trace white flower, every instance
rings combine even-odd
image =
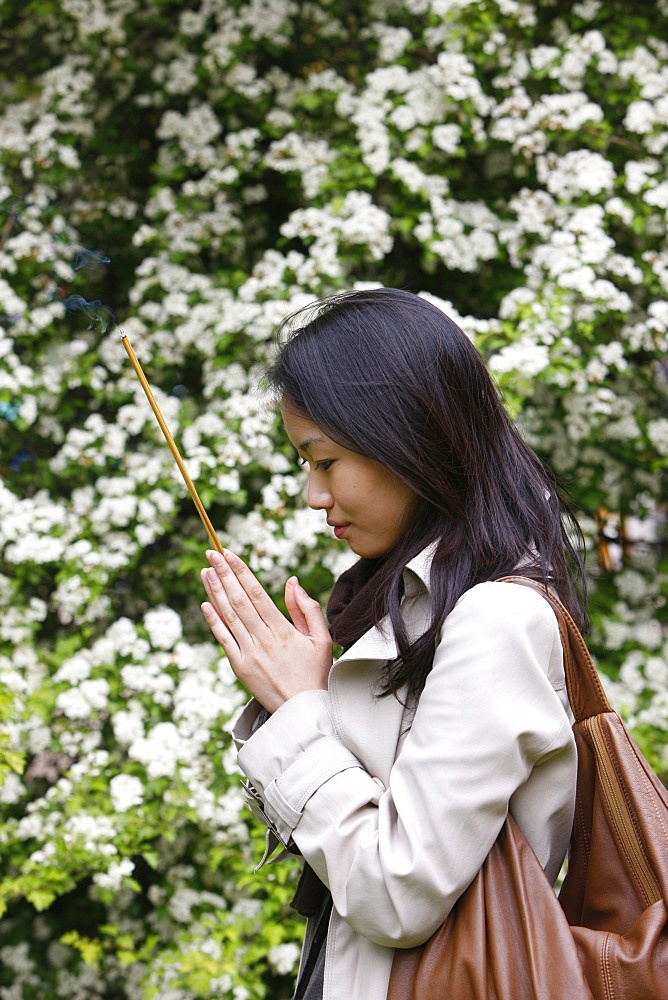
[[[103,678],[83,680],[76,688],[72,688],[59,694],[56,700],[56,707],[71,719],[84,719],[90,717],[93,712],[104,710],[107,706],[110,690],[108,682]]]
[[[88,678],[91,670],[91,664],[84,654],[79,653],[63,662],[53,678],[54,682],[66,682],[71,685],[75,685]]]
[[[545,184],[549,192],[559,198],[572,198],[584,194],[596,195],[612,190],[615,178],[615,172],[612,163],[601,155],[586,149],[569,151],[560,157],[552,153],[537,158],[537,171],[540,182]]]
[[[617,574],[615,578],[616,587],[620,596],[626,600],[634,603],[638,603],[648,596],[648,580],[640,573],[631,569],[627,569],[622,572]]]
[[[447,153],[452,154],[458,150],[461,140],[461,128],[454,123],[436,125],[432,131],[432,143],[439,149]]]
[[[642,161],[636,161],[630,160],[626,162],[624,170],[626,181],[626,187],[630,194],[637,194],[645,187],[650,177],[661,170],[661,165],[659,161],[653,158],[649,158]]]
[[[63,838],[66,843],[70,843],[74,840],[83,840],[85,849],[89,851],[99,851],[103,847],[114,847],[111,843],[105,844],[101,842],[112,842],[117,834],[110,817],[99,815],[94,816],[82,812],[68,818],[65,823]],[[105,853],[113,853],[109,851]]]
[[[648,437],[659,454],[663,456],[668,456],[668,419],[664,418],[659,418],[649,421],[647,428]]]
[[[632,223],[634,216],[634,212],[631,206],[618,197],[612,197],[604,205],[605,210],[608,214],[618,216],[624,224],[628,226]]]
[[[549,365],[550,361],[548,347],[544,344],[538,344],[532,337],[526,336],[503,348],[489,359],[489,366],[492,371],[503,372],[517,371],[526,377],[531,378],[539,374]]]
[[[399,130],[403,132],[408,132],[416,126],[417,122],[416,115],[412,108],[405,104],[395,108],[388,117],[388,120]]]
[[[121,813],[143,803],[144,788],[143,784],[138,777],[126,774],[118,774],[113,777],[110,782],[110,794],[115,811]]]
[[[154,659],[144,663],[132,663],[124,665],[121,669],[121,679],[124,686],[136,692],[143,692],[151,695],[156,704],[169,705],[171,692],[174,688],[174,682],[168,672],[164,671],[159,660]]]
[[[20,801],[26,791],[25,787],[18,775],[11,772],[7,774],[3,783],[0,787],[0,803],[7,805],[13,805]]]
[[[664,630],[661,623],[656,618],[649,621],[638,623],[633,631],[633,638],[639,645],[649,649],[657,649],[661,646],[664,636]]]
[[[234,901],[233,912],[241,917],[249,919],[257,918],[261,912],[262,908],[262,904],[260,900],[242,897]]]
[[[21,818],[18,823],[15,832],[18,839],[33,840],[42,840],[45,835],[44,821],[42,817],[35,813],[28,813]]]
[[[275,170],[282,172],[298,171],[300,173],[306,198],[310,199],[316,196],[322,183],[327,177],[328,164],[335,158],[335,152],[330,148],[325,140],[308,140],[296,132],[292,132],[273,142],[265,158],[265,163]]]
[[[148,632],[151,643],[154,648],[167,650],[172,648],[182,635],[182,624],[179,615],[173,610],[165,606],[147,611],[144,617],[144,626]]]
[[[6,945],[0,951],[0,957],[4,965],[21,977],[21,981],[24,981],[24,977],[29,976],[35,967],[34,963],[30,956],[29,944],[25,941],[15,945]],[[24,996],[22,988],[20,996]],[[15,1000],[19,1000],[18,994]],[[13,995],[11,1000],[14,1000]]]
[[[286,975],[292,972],[299,957],[299,947],[295,944],[291,942],[276,945],[269,949],[267,956],[268,961],[277,974],[282,975]]]
[[[176,726],[170,722],[159,723],[150,730],[146,737],[141,737],[133,742],[128,749],[128,755],[133,759],[137,760],[145,765],[150,779],[163,776],[170,777],[174,776],[179,761],[187,760],[190,754],[189,747],[182,738]]]
[[[640,428],[636,419],[633,415],[629,413],[616,420],[609,422],[606,427],[606,433],[607,437],[613,440],[628,441],[638,438],[641,434]]]
[[[121,887],[124,878],[132,875],[135,867],[134,862],[128,858],[124,858],[119,861],[112,861],[106,872],[98,872],[93,875],[92,880],[98,886],[118,891]]]
[[[386,63],[393,63],[401,56],[413,37],[411,32],[408,28],[391,26],[384,23],[374,22],[370,29],[377,38],[379,43],[379,50],[378,55],[379,61]]]
[[[647,191],[644,196],[645,203],[664,209],[668,209],[668,182],[664,181]]]
[[[654,656],[648,658],[645,665],[645,677],[650,682],[659,690],[665,688],[668,682],[668,664],[664,659]]]
[[[112,726],[116,740],[123,746],[127,746],[144,736],[144,725],[142,719],[142,711],[141,706],[137,706],[137,710],[115,712],[111,719]]]
[[[173,918],[180,923],[189,923],[191,920],[191,912],[193,907],[197,906],[200,902],[200,893],[192,889],[185,886],[179,886],[170,899],[168,903],[168,909]]]
[[[174,693],[174,720],[183,720],[182,731],[201,740],[205,738],[211,723],[220,715],[225,714],[229,715],[239,703],[239,693],[235,688],[215,689],[215,676],[208,670],[193,670],[186,673]]]
[[[628,106],[625,118],[623,124],[629,131],[640,134],[648,133],[652,131],[656,123],[656,113],[652,104],[647,101],[635,101]]]
[[[219,136],[221,129],[221,125],[214,111],[207,105],[200,105],[191,108],[189,112],[184,115],[178,112],[171,110],[166,111],[157,130],[157,137],[161,139],[176,138],[183,150],[189,157],[192,163],[195,151],[209,143]]]

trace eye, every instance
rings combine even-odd
[[[322,460],[314,463],[314,469],[320,471],[328,471],[334,462],[334,460]],[[297,459],[298,463],[301,467],[305,467],[309,465],[309,461],[298,454]]]
[[[336,459],[330,458],[325,458],[318,462],[314,462],[313,468],[319,472],[326,472],[334,463]],[[309,463],[308,459],[304,458],[300,455],[297,455],[297,461],[302,468],[305,468]]]

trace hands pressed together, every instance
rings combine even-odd
[[[211,567],[201,570],[202,581],[209,600],[202,604],[202,612],[214,636],[221,645],[237,677],[244,686],[269,712],[273,712],[292,696],[304,690],[325,689],[332,660],[332,642],[323,612],[318,603],[307,595],[294,576],[286,582],[285,599],[292,623],[282,614],[245,564],[239,557],[227,550],[224,555],[210,549],[206,554]]]

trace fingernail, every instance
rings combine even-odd
[[[210,563],[215,566],[219,566],[224,565],[224,558],[220,553],[215,550],[210,550],[206,553]]]

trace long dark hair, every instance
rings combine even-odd
[[[576,521],[555,480],[513,427],[483,360],[461,329],[438,308],[419,296],[400,289],[382,288],[338,294],[293,315],[279,333],[280,349],[268,373],[268,383],[279,399],[305,414],[338,444],[378,461],[412,488],[418,498],[400,541],[382,561],[376,575],[374,620],[390,615],[400,654],[388,667],[386,690],[396,691],[405,684],[412,695],[419,696],[431,667],[439,628],[463,592],[478,583],[509,575],[521,564],[523,573],[554,588],[581,628],[585,622],[577,587],[585,588],[583,565],[577,550],[583,541]],[[403,570],[410,559],[432,542],[436,543],[431,572],[432,620],[420,639],[410,642],[400,610]]]

